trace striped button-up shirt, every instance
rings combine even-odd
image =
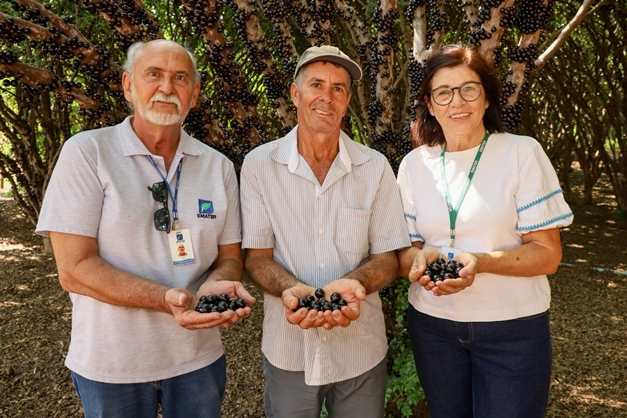
[[[389,252],[410,245],[399,193],[391,167],[383,155],[351,140],[345,133],[341,132],[339,152],[321,185],[307,163],[297,151],[297,126],[285,138],[257,147],[246,156],[241,173],[241,197],[243,228],[243,248],[273,248],[273,257],[287,271],[309,286],[320,288],[345,275],[365,262],[370,254]],[[304,330],[287,322],[283,304],[280,298],[265,294],[262,350],[272,365],[284,370],[304,371],[306,385],[321,385],[345,380],[362,374],[374,367],[386,356],[387,344],[380,298],[377,292],[368,295],[361,305],[359,318],[346,328],[336,327],[331,330],[320,328]]]

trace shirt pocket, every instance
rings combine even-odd
[[[336,221],[336,243],[339,250],[343,252],[367,254],[369,249],[369,226],[372,210],[363,209],[339,208],[338,217]]]

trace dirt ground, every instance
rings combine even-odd
[[[551,316],[554,356],[554,368],[548,418],[627,418],[627,272],[627,224],[619,216],[610,191],[602,184],[595,192],[595,206],[586,207],[574,202],[570,203],[575,215],[575,225],[563,230],[563,265],[556,274],[551,276],[552,300]],[[0,193],[0,417],[81,417],[81,406],[73,390],[68,371],[63,364],[68,347],[71,322],[70,299],[58,284],[54,262],[51,256],[44,254],[41,239],[34,235],[32,225],[21,215],[14,202]],[[222,413],[225,418],[263,417],[261,360],[260,345],[263,306],[260,300],[250,318],[222,332],[228,361],[228,387]]]

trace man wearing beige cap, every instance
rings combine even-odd
[[[264,292],[265,311],[262,348],[264,355],[266,417],[318,418],[324,401],[330,417],[383,417],[386,380],[386,339],[384,322],[378,291],[395,279],[397,262],[395,249],[410,246],[399,194],[391,168],[383,155],[351,140],[340,128],[351,97],[351,84],[361,79],[362,71],[356,63],[336,47],[322,46],[306,49],[297,65],[291,90],[292,100],[297,108],[298,125],[284,137],[256,148],[247,155],[241,171],[241,194],[245,266],[252,279]],[[346,306],[334,309],[299,307],[300,299],[321,297],[320,288],[327,300],[336,292],[346,301]]]

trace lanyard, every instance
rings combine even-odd
[[[445,196],[449,214],[450,226],[450,247],[454,247],[456,218],[458,214],[459,209],[468,189],[486,145],[489,137],[489,133],[487,130],[480,145],[461,193],[459,199],[455,208],[453,208],[452,201],[446,177],[444,156],[445,158],[446,143],[444,143],[440,157],[441,165],[441,174],[443,182],[445,186]]]
[[[173,203],[172,211],[173,215],[173,230],[179,230],[179,222],[178,216],[177,203],[179,184],[182,166],[183,160],[182,157],[178,165],[176,177],[175,191],[174,196],[172,195],[171,188],[168,182],[165,177],[161,172],[153,159],[150,155],[147,155],[147,159],[148,158],[163,180],[163,181],[166,186],[169,195]]]

